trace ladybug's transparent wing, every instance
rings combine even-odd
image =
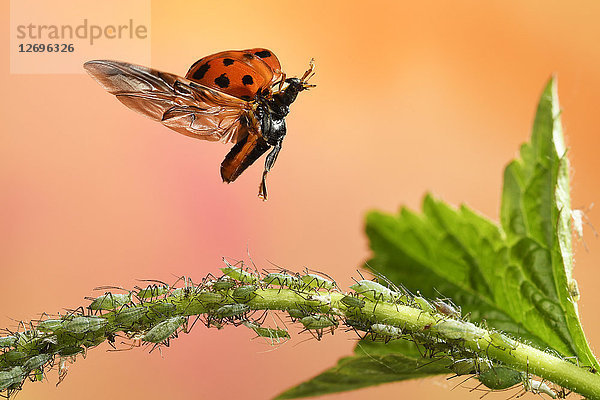
[[[245,101],[172,74],[137,65],[122,62],[106,60],[95,60],[84,63],[84,68],[105,90],[114,95],[129,108],[153,119],[178,132],[198,139],[236,143],[247,136],[249,128],[258,133],[260,128],[251,116],[252,104]]]

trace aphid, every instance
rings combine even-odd
[[[330,280],[315,274],[308,273],[308,274],[301,276],[300,278],[304,284],[304,288],[321,289],[332,290],[336,288],[336,283]]]
[[[101,330],[97,330],[99,331],[91,332],[87,333],[81,344],[87,348],[89,348],[97,346],[104,342],[107,338],[110,342],[111,340],[111,336],[105,336],[104,332]]]
[[[449,368],[457,375],[462,375],[475,374],[477,371],[477,363],[475,359],[471,358],[460,359],[456,360],[451,364]]]
[[[432,314],[436,312],[436,308],[427,300],[424,298],[420,296],[414,296],[413,300],[416,306],[423,311]]]
[[[433,304],[438,312],[441,314],[454,318],[459,319],[461,318],[461,312],[460,307],[456,308],[452,305],[439,299],[433,300]]]
[[[379,301],[390,302],[394,303],[400,301],[403,295],[388,288],[376,282],[368,280],[361,280],[349,287],[357,293],[362,295],[373,301]]]
[[[260,281],[260,277],[256,274],[249,272],[243,268],[232,265],[223,257],[223,260],[227,267],[222,267],[221,270],[223,273],[231,278],[236,280],[242,283],[253,284],[258,284]]]
[[[62,348],[58,350],[58,354],[62,357],[66,357],[73,356],[77,354],[81,353],[85,350],[83,347],[77,346],[68,346]]]
[[[498,348],[515,350],[517,347],[517,342],[505,335],[499,332],[494,331],[489,334],[491,340],[490,344]]]
[[[285,330],[262,327],[259,325],[248,321],[244,323],[245,326],[253,330],[259,337],[263,337],[271,339],[271,344],[280,343],[284,340],[290,338],[290,334]]]
[[[345,319],[344,323],[352,329],[356,331],[361,331],[368,332],[371,330],[372,322],[367,318],[351,317]]]
[[[142,306],[135,306],[131,307],[122,308],[115,313],[114,318],[115,323],[125,326],[129,326],[140,320],[148,311],[146,307]]]
[[[173,317],[159,323],[153,327],[147,332],[143,335],[141,339],[147,342],[156,343],[160,343],[164,341],[177,331],[178,328],[185,323],[187,319],[182,316],[176,316],[178,317]]]
[[[381,336],[387,343],[387,341],[400,338],[402,336],[402,332],[400,328],[391,325],[381,324],[373,324],[370,329],[372,333],[376,336]]]
[[[285,273],[269,273],[263,278],[263,282],[267,285],[273,285],[292,288],[296,288],[301,285],[301,281],[299,277]]]
[[[365,301],[357,297],[350,295],[346,295],[340,300],[346,307],[351,309],[362,308],[366,305]]]
[[[224,305],[220,307],[215,311],[215,315],[221,318],[228,318],[240,316],[249,311],[249,307],[245,304],[227,304],[229,305]]]
[[[26,373],[24,369],[20,366],[16,366],[6,371],[0,371],[0,392],[8,388],[14,384],[22,381],[25,377]]]
[[[154,303],[148,308],[154,313],[164,316],[172,315],[170,314],[175,311],[176,307],[175,304],[164,301],[159,301]]]
[[[323,315],[313,315],[309,316],[303,317],[300,321],[306,329],[321,329],[330,327],[337,326],[337,322],[333,319]]]
[[[571,297],[575,302],[579,301],[581,296],[577,281],[575,279],[571,279],[568,283],[568,290]]]
[[[469,322],[463,322],[451,319],[447,319],[439,322],[432,326],[431,328],[448,339],[463,339],[472,341],[476,341],[484,336],[485,332],[484,330]]]
[[[92,310],[112,310],[123,306],[131,302],[131,294],[115,294],[108,292],[94,299],[88,308]]]
[[[234,287],[235,286],[235,282],[231,280],[227,279],[218,279],[220,280],[213,281],[212,284],[212,289],[220,291],[224,290],[228,290]]]
[[[29,371],[37,369],[41,367],[48,362],[53,358],[52,355],[48,354],[40,354],[30,358],[23,363],[23,368],[27,371]]]
[[[165,285],[158,285],[154,284],[138,290],[136,294],[138,298],[143,299],[153,298],[161,296],[165,294],[170,290],[169,286]]]
[[[286,310],[293,321],[300,319],[307,316],[307,312],[301,309],[292,308],[290,309]]]
[[[509,388],[523,381],[523,373],[507,367],[501,366],[493,366],[485,364],[485,363],[481,365],[479,374],[477,375],[477,379],[485,386],[493,390],[500,390]]]
[[[247,302],[256,296],[256,292],[257,288],[256,285],[245,285],[247,286],[242,286],[235,288],[231,294],[232,298],[236,301],[241,302]]]
[[[12,350],[2,354],[2,360],[5,361],[10,364],[16,363],[20,363],[25,359],[27,358],[27,354],[23,352],[16,350]]]
[[[313,336],[318,340],[322,339],[324,329],[331,328],[332,335],[334,331],[338,324],[336,320],[332,316],[331,318],[324,315],[311,315],[301,318],[300,321],[306,330],[313,330],[314,332]]]
[[[199,292],[196,296],[198,300],[202,303],[213,305],[211,304],[217,304],[223,301],[224,300],[224,296],[222,294],[208,291],[202,291],[204,292]]]
[[[37,329],[43,332],[55,332],[59,330],[62,326],[64,322],[64,320],[58,319],[47,319],[49,320],[40,321],[37,326]]]
[[[73,333],[78,333],[93,332],[99,330],[107,324],[108,320],[104,318],[94,317],[89,317],[79,316],[72,319],[73,320],[64,321],[62,328],[66,331]]]
[[[301,78],[285,78],[277,58],[271,51],[260,48],[246,50],[226,51],[202,58],[192,65],[185,78],[145,67],[116,61],[98,60],[86,62],[83,67],[104,89],[113,94],[126,106],[157,121],[182,134],[200,139],[235,144],[221,165],[221,176],[224,182],[231,183],[264,153],[271,149],[267,156],[258,196],[267,200],[266,177],[276,160],[286,133],[285,117],[289,114],[289,108],[299,93],[313,87],[308,81],[313,75],[314,65],[312,59],[308,69]]]
[[[4,337],[0,337],[0,348],[3,348],[14,347],[18,340],[18,338],[14,336],[6,336]]]

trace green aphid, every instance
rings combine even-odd
[[[455,360],[449,368],[457,375],[464,375],[475,374],[477,370],[477,363],[475,359],[469,358],[465,358],[463,359]]]
[[[485,364],[482,364],[477,379],[485,386],[493,390],[500,390],[509,388],[523,382],[523,374],[520,372],[510,368],[502,366],[493,366]]]
[[[298,276],[291,275],[284,273],[269,273],[263,279],[263,283],[267,285],[274,285],[283,287],[296,288],[300,287],[302,282]]]
[[[18,363],[22,363],[23,360],[27,358],[27,354],[23,352],[16,350],[11,350],[0,355],[1,358],[5,361],[10,364]]]
[[[165,294],[170,290],[169,286],[163,285],[158,286],[154,284],[155,285],[150,285],[143,289],[139,289],[136,294],[138,298],[142,299],[155,298],[161,296]]]
[[[319,330],[330,327],[337,326],[337,322],[332,318],[322,315],[312,315],[310,316],[303,317],[300,321],[306,329],[315,329]]]
[[[242,268],[233,266],[225,260],[226,267],[221,268],[221,271],[227,276],[242,283],[249,284],[257,284],[261,281],[257,274],[250,273]]]
[[[143,335],[141,339],[147,342],[156,343],[161,343],[167,339],[176,332],[178,328],[186,322],[186,318],[182,316],[176,316],[178,317],[173,317],[161,322],[156,325]]]
[[[69,346],[59,349],[57,353],[61,356],[66,357],[73,356],[77,354],[81,353],[85,350],[83,347],[77,346]]]
[[[374,324],[370,327],[371,332],[386,339],[396,339],[402,337],[402,332],[400,328],[391,325],[381,324]]]
[[[301,281],[304,283],[304,288],[321,289],[332,290],[336,288],[336,283],[332,281],[315,274],[307,274],[300,277]]]
[[[362,280],[349,287],[357,293],[362,295],[373,301],[381,301],[395,303],[399,302],[403,302],[403,294],[394,291],[376,282],[368,280]]]
[[[107,338],[103,332],[104,331],[98,330],[100,331],[92,332],[88,332],[85,336],[85,337],[81,342],[81,344],[87,348],[91,348],[97,346],[101,344],[105,341],[107,340]]]
[[[87,316],[89,317],[82,316],[78,316],[70,320],[65,320],[62,326],[63,330],[73,333],[77,333],[94,332],[99,330],[105,326],[108,322],[108,320],[104,318]]]
[[[131,303],[131,294],[118,294],[120,293],[115,294],[108,292],[94,299],[88,308],[92,310],[112,310],[117,308],[122,307],[127,304]]]
[[[58,319],[47,319],[49,320],[40,321],[37,326],[37,329],[43,332],[55,332],[59,331],[62,327],[64,320]]]
[[[224,299],[224,297],[222,294],[208,291],[203,291],[196,294],[197,299],[202,303],[207,304],[217,304],[221,303]]]
[[[229,290],[235,286],[235,282],[231,280],[227,279],[220,279],[212,282],[212,287],[214,290],[221,291]]]
[[[413,300],[416,306],[423,311],[432,314],[436,313],[436,309],[435,308],[429,301],[424,298],[420,296],[414,296]]]
[[[4,337],[0,337],[0,348],[4,348],[13,347],[15,346],[18,340],[19,339],[15,336],[6,336]]]
[[[489,334],[491,340],[491,344],[495,347],[505,349],[509,349],[513,350],[517,348],[517,343],[516,341],[501,333],[496,331]]]
[[[277,342],[278,344],[281,340],[290,338],[290,334],[286,330],[262,327],[254,323],[250,322],[246,322],[244,325],[252,329],[260,337],[270,338],[272,343]]]
[[[150,310],[155,313],[163,316],[167,316],[174,312],[176,309],[176,305],[165,301],[159,301],[149,306]]]
[[[35,380],[38,381],[42,381],[44,377],[44,374],[42,370],[40,369],[39,369],[35,371]]]
[[[357,297],[349,295],[345,295],[340,301],[348,308],[364,308],[365,304],[366,304],[365,301]]]
[[[257,285],[244,285],[246,286],[241,286],[234,289],[231,295],[235,301],[247,302],[256,296]]]
[[[461,339],[475,341],[485,336],[484,330],[469,322],[464,322],[452,319],[445,319],[432,326],[431,329],[448,339]]]
[[[371,330],[372,322],[367,318],[359,318],[352,317],[344,319],[345,324],[357,330],[368,332]]]
[[[38,369],[48,362],[53,358],[53,356],[49,354],[39,354],[28,359],[23,363],[23,367],[26,371],[30,371]]]
[[[243,314],[249,311],[249,307],[245,304],[230,304],[219,307],[215,312],[215,316],[222,318],[229,318],[238,316]]]
[[[120,325],[129,326],[135,323],[145,316],[148,310],[145,306],[135,306],[133,307],[123,308],[115,313],[114,318],[115,323]]]
[[[291,308],[292,309],[288,309],[287,311],[290,317],[294,320],[300,319],[307,316],[307,313],[301,309]]]
[[[19,383],[24,379],[26,375],[26,371],[20,366],[16,366],[8,370],[0,371],[0,392],[8,388],[14,384]]]

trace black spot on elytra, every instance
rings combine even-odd
[[[206,73],[210,68],[210,66],[208,62],[199,67],[194,73],[192,76],[195,79],[199,80],[203,79]]]
[[[233,64],[234,62],[234,60],[229,58],[225,58],[224,60],[223,58],[223,63],[225,66],[229,66]]]
[[[230,81],[228,77],[227,77],[225,73],[222,74],[214,80],[214,83],[220,87],[221,88],[225,88],[229,87]]]
[[[262,50],[262,51],[255,52],[254,54],[258,57],[262,59],[263,58],[267,58],[272,56],[272,54],[270,51],[266,50]]]
[[[254,83],[253,79],[251,75],[244,75],[242,79],[242,83],[245,85],[252,85]]]

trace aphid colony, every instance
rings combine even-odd
[[[207,276],[199,283],[194,283],[188,278],[182,278],[172,286],[158,281],[146,281],[147,285],[130,291],[111,287],[99,288],[103,290],[118,289],[126,293],[107,293],[91,299],[90,305],[53,317],[45,316],[26,325],[22,323],[17,330],[0,337],[0,391],[8,396],[20,390],[25,380],[42,380],[47,371],[58,365],[60,383],[66,375],[66,361],[73,362],[78,354],[85,356],[87,349],[106,341],[114,348],[125,343],[126,349],[146,344],[153,350],[167,345],[181,332],[188,332],[199,321],[208,327],[243,326],[272,344],[281,343],[291,338],[283,322],[269,328],[265,322],[269,310],[283,311],[290,320],[320,341],[325,333],[333,333],[341,325],[357,333],[360,339],[384,342],[401,339],[414,342],[424,358],[442,362],[457,376],[468,375],[490,390],[500,390],[520,384],[527,391],[557,397],[557,392],[544,382],[532,379],[529,375],[490,361],[486,355],[486,347],[474,352],[463,345],[465,340],[477,341],[486,336],[487,347],[515,349],[518,344],[500,332],[487,331],[462,319],[460,308],[445,298],[430,301],[403,288],[399,288],[383,278],[377,279],[387,284],[361,278],[352,285],[350,293],[342,293],[333,279],[321,273],[307,270],[302,274],[280,269],[262,274],[241,264],[232,265],[226,260],[220,277]],[[382,310],[400,310],[415,313],[422,326],[401,326],[388,317],[383,317]]]

